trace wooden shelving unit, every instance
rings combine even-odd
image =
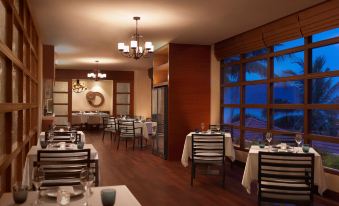
[[[169,61],[168,55],[169,47],[170,46],[166,45],[165,46],[157,50],[158,51],[154,54],[153,65],[153,85],[156,86],[160,86],[167,85],[168,83],[169,68],[169,64],[168,59]]]

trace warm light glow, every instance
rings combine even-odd
[[[138,44],[138,42],[134,40],[133,39],[130,43],[131,50],[132,49],[136,49]]]
[[[150,49],[152,46],[152,42],[145,42],[145,48],[146,50],[150,50]]]
[[[149,51],[150,53],[154,52],[154,46],[152,44]]]
[[[130,52],[129,51],[129,46],[127,45],[125,45],[123,52],[126,53]]]
[[[140,47],[139,46],[138,53],[143,53],[143,49],[144,48]]]
[[[125,46],[124,43],[118,43],[118,49],[119,51],[123,51]]]

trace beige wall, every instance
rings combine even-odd
[[[211,124],[219,124],[220,122],[220,62],[215,58],[214,51],[214,46],[212,46],[211,49],[211,115],[210,120]]]
[[[102,80],[98,81],[90,80],[81,80],[81,82],[85,82],[87,89],[85,92],[79,93],[72,92],[72,111],[97,111],[95,110],[102,111],[109,111],[112,115],[113,99],[113,81],[111,80]],[[105,100],[103,105],[99,107],[93,107],[88,103],[86,99],[86,95],[88,91],[99,92],[104,96]],[[74,79],[73,82],[75,81]]]
[[[151,117],[151,81],[149,77],[148,76],[148,72],[149,71],[146,70],[142,71],[134,71],[134,111],[135,115],[137,115],[145,117]]]

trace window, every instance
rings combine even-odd
[[[302,132],[303,130],[303,123],[304,115],[303,110],[285,109],[274,109],[273,112],[274,130],[285,130],[298,132]]]
[[[312,145],[320,154],[322,158],[324,167],[327,167],[339,170],[339,157],[338,159],[339,153],[339,145],[338,143],[334,143],[319,141],[312,141]]]
[[[239,104],[240,102],[240,88],[238,87],[227,87],[225,88],[224,89],[224,104]]]
[[[339,77],[330,77],[326,78],[322,78],[312,79],[312,87],[311,102],[317,104],[339,104]]]
[[[228,66],[224,67],[224,83],[233,82],[238,82],[240,79],[240,65],[230,65],[232,66]]]
[[[224,122],[222,123],[226,124],[230,124],[239,125],[240,123],[240,109],[238,108],[224,108],[224,116],[223,114]]]
[[[267,100],[267,85],[265,84],[256,84],[254,85],[249,85],[245,87],[245,103],[248,104],[266,104]]]
[[[240,55],[235,55],[237,56],[227,57],[229,58],[224,58],[222,62],[225,64],[229,64],[228,63],[240,61]]]
[[[298,38],[300,39],[296,39],[294,40],[288,41],[278,44],[274,46],[274,52],[280,51],[288,49],[295,47],[301,46],[304,45],[304,39],[302,38]]]
[[[267,111],[266,109],[256,108],[246,108],[245,111],[245,126],[251,128],[266,128],[267,126]]]
[[[250,52],[246,53],[244,56],[245,58],[249,58],[261,55],[266,54],[268,53],[268,49],[267,48],[264,48]]]
[[[300,75],[304,73],[304,52],[302,51],[300,52],[292,53],[274,57],[274,76],[277,77],[286,77],[291,76]]]
[[[339,137],[339,110],[312,110],[311,113],[311,132],[315,134],[325,135],[328,136]]]
[[[267,61],[265,58],[264,60],[260,60],[252,62],[247,63],[245,64],[246,76],[245,74],[246,81],[250,81],[266,79],[267,77]]]
[[[320,47],[312,49],[312,72],[316,73],[317,72],[323,72],[334,71],[339,70],[339,42],[338,44],[334,44],[322,47]]]
[[[295,146],[295,134],[303,133],[305,141],[309,142],[322,155],[325,167],[339,170],[339,112],[338,108],[339,102],[339,39],[339,27],[311,36],[313,42],[309,42],[307,37],[281,43],[269,48],[265,48],[249,52],[221,61],[221,68],[224,72],[221,94],[223,98],[222,115],[222,123],[233,125],[233,144],[241,149],[249,149],[251,145],[256,144],[263,140],[263,134],[269,130],[274,133],[271,144],[277,144],[283,142]],[[225,66],[224,62],[230,63]]]
[[[302,104],[304,101],[304,82],[305,81],[302,80],[298,81],[294,81],[282,82],[274,83],[273,86],[273,100],[275,104]]]
[[[330,30],[319,33],[312,36],[312,42],[316,42],[332,38],[339,37],[339,28],[335,28],[335,29]]]
[[[264,141],[263,138],[263,133],[260,132],[246,131],[244,135],[245,135],[245,148],[249,149],[251,145],[257,145],[262,142]]]

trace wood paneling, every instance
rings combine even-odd
[[[38,49],[39,39],[30,15],[28,5],[26,0],[9,1],[2,0],[0,3],[5,7],[6,16],[5,23],[0,25],[5,28],[6,36],[4,41],[0,41],[0,55],[6,62],[2,65],[4,70],[1,75],[5,75],[6,81],[3,88],[5,92],[1,93],[1,99],[5,100],[0,103],[0,112],[5,118],[5,131],[0,132],[1,142],[5,142],[6,150],[1,154],[0,169],[0,174],[1,178],[0,185],[0,193],[10,190],[15,181],[20,181],[22,176],[22,168],[24,164],[27,152],[32,144],[36,142],[37,134],[38,106],[39,106],[38,97],[38,87],[39,89],[38,75],[40,72],[38,67],[39,63]]]
[[[204,122],[207,126],[210,121],[210,50],[210,46],[176,44],[175,44],[169,44],[169,67],[168,100],[168,160],[180,160],[186,135],[191,131],[200,127],[200,123]]]
[[[43,45],[43,79],[50,79],[54,80],[55,75],[54,58],[54,46],[52,45]]]

